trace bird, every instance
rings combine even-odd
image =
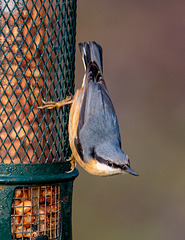
[[[138,177],[138,174],[130,166],[130,161],[127,155],[123,151],[121,147],[121,139],[118,121],[116,113],[108,91],[106,85],[103,75],[103,51],[101,46],[94,41],[89,42],[79,43],[79,47],[85,71],[81,88],[76,91],[73,97],[72,96],[68,96],[63,100],[59,102],[43,102],[44,105],[39,108],[46,108],[51,109],[55,107],[61,107],[69,104],[71,105],[70,109],[68,126],[69,142],[72,153],[71,159],[71,166],[76,167],[76,160],[85,170],[91,174],[101,176],[109,176],[124,173],[128,173]]]

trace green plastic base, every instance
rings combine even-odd
[[[4,185],[25,184],[38,184],[51,183],[62,182],[72,180],[78,175],[78,170],[76,169],[69,173],[65,173],[69,171],[70,171],[70,162],[64,162],[62,163],[56,163],[28,164],[22,164],[10,165],[0,164],[0,184]]]
[[[63,162],[65,163],[39,164],[34,164],[22,165],[24,164],[16,165],[0,165],[0,240],[12,240],[11,231],[11,208],[14,191],[17,187],[29,186],[33,186],[50,185],[56,184],[60,186],[61,202],[61,233],[60,240],[71,240],[72,238],[71,217],[73,181],[78,175],[78,170],[76,169],[69,173],[64,172],[70,170],[70,162]],[[46,239],[46,236],[39,236],[39,240],[42,240]]]

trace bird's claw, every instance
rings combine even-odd
[[[76,160],[72,154],[69,159],[65,160],[68,161],[69,161],[71,166],[71,170],[65,172],[67,173],[71,173],[74,169],[76,166]]]
[[[65,105],[72,104],[73,100],[72,99],[72,95],[69,96],[68,96],[63,100],[58,102],[50,101],[47,102],[42,99],[42,101],[43,105],[38,107],[38,108],[43,109],[47,108],[48,109],[52,109],[57,107],[59,108]]]

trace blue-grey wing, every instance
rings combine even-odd
[[[121,147],[121,141],[118,122],[114,107],[108,93],[103,77],[97,82],[94,81],[93,75],[89,74],[88,76],[88,80],[86,83],[79,118],[79,122],[77,132],[77,139],[75,143],[76,147],[78,144],[78,150],[79,148],[82,156],[82,152],[84,154],[94,148],[96,144],[100,144],[103,142],[108,142],[112,141],[112,143]]]

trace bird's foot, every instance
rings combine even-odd
[[[42,99],[43,105],[38,107],[41,109],[46,109],[44,108],[50,109],[57,108],[55,107],[59,108],[65,105],[72,104],[73,102],[72,96],[67,96],[64,100],[57,102],[49,101],[47,102],[43,100]]]
[[[73,171],[76,166],[76,162],[77,164],[75,157],[74,158],[73,154],[71,154],[70,158],[65,161],[69,161],[71,165],[71,170],[67,171],[67,173],[69,173]]]

